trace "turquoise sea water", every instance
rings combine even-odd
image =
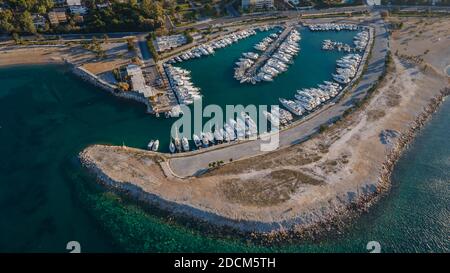
[[[449,132],[450,102],[446,101],[443,106],[417,138],[413,145],[401,159],[394,172],[392,191],[367,213],[361,216],[342,235],[332,234],[317,242],[305,242],[273,246],[259,246],[237,239],[201,234],[186,223],[174,223],[163,213],[153,209],[136,206],[133,202],[104,191],[79,165],[76,156],[87,145],[95,143],[125,144],[136,147],[144,147],[150,138],[168,139],[168,130],[173,120],[156,118],[146,114],[142,105],[117,99],[79,80],[62,67],[56,66],[5,67],[0,70],[0,217],[0,252],[65,252],[66,242],[74,240],[79,241],[84,252],[135,251],[161,252],[184,251],[221,251],[334,252],[341,251],[364,252],[367,241],[380,241],[383,251],[406,252],[426,251],[433,252],[446,252],[450,250],[449,234],[450,210],[449,204],[450,150]],[[232,77],[232,68],[239,55],[264,36],[258,35],[218,52],[215,57],[187,62],[181,65],[192,70],[194,82],[203,89],[204,104],[215,103],[220,104],[276,103],[278,97],[293,94],[296,89],[309,86],[329,78],[335,60],[340,53],[325,54],[319,49],[321,40],[325,37],[345,41],[354,35],[349,33],[335,38],[323,33],[312,34],[304,33],[301,43],[302,51],[288,71],[270,84],[240,86]],[[290,85],[295,81],[296,87]]]

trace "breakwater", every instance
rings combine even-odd
[[[122,91],[117,88],[117,86],[107,82],[96,75],[92,73],[86,69],[80,66],[72,66],[72,71],[75,75],[88,82],[110,93],[115,96],[120,98],[133,100],[142,103],[146,105],[148,113],[154,113],[153,109],[148,98],[146,98],[141,94],[136,92],[128,91]]]
[[[338,229],[344,227],[349,220],[354,218],[375,203],[389,187],[390,177],[395,163],[410,142],[443,101],[444,97],[450,94],[449,89],[444,89],[439,95],[431,99],[429,103],[411,124],[408,130],[400,134],[398,138],[392,141],[393,144],[384,162],[373,168],[380,168],[379,181],[367,182],[363,183],[349,193],[338,193],[330,201],[326,207],[302,213],[290,219],[268,222],[246,219],[232,219],[221,216],[219,211],[201,209],[188,204],[170,201],[155,193],[148,192],[129,182],[114,181],[106,175],[104,171],[97,167],[96,163],[88,153],[89,148],[80,154],[81,162],[96,175],[99,180],[113,189],[117,190],[141,201],[158,207],[182,218],[191,217],[221,229],[238,231],[240,233],[248,233],[257,238],[270,241],[288,237],[311,237],[315,238],[324,232],[334,228]],[[112,147],[112,152],[121,147]]]

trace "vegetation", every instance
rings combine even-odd
[[[320,125],[319,129],[319,133],[322,133],[326,131],[329,126],[328,124],[324,124]]]
[[[337,7],[341,7],[358,5],[362,5],[363,3],[363,1],[362,0],[358,0],[350,1],[347,3],[343,2],[340,0],[312,0],[310,1],[306,1],[310,3],[309,4],[308,6],[312,4],[317,8],[322,8]]]
[[[150,52],[155,62],[157,62],[159,59],[159,55],[157,51],[154,46],[153,41],[154,37],[155,39],[155,35],[156,34],[152,33],[151,34],[147,36],[147,45]]]
[[[383,0],[380,2],[384,5],[390,3],[393,5],[430,5],[432,1],[430,0]],[[450,0],[441,0],[440,2],[436,1],[436,5],[442,5],[446,6],[450,5]]]
[[[133,39],[134,38],[130,38],[128,39],[127,40],[127,47],[129,51],[136,51],[136,48],[135,43]]]
[[[94,38],[89,42],[84,42],[83,47],[86,49],[91,51],[95,53],[98,58],[102,58],[106,57],[106,53],[102,46],[103,41],[99,41],[96,37],[92,37]]]
[[[392,16],[405,17],[448,17],[449,15],[448,13],[440,12],[434,12],[430,10],[422,11],[404,11],[397,9],[395,9],[390,12],[391,17]]]
[[[120,31],[139,31],[154,30],[160,28],[164,25],[164,20],[165,8],[171,9],[173,1],[153,0],[141,0],[143,1],[132,0],[122,3],[117,0],[110,1],[111,5],[104,7],[97,7],[102,1],[97,1],[87,0],[83,2],[89,11],[82,19],[80,15],[71,14],[67,13],[68,17],[68,23],[57,26],[51,26],[48,21],[48,13],[55,5],[53,0],[0,0],[0,6],[2,9],[0,12],[0,32],[7,33],[25,33],[27,34],[39,32],[51,33],[78,32],[97,32]],[[33,15],[38,15],[43,16],[46,20],[46,25],[42,28],[37,30],[33,22]]]
[[[128,91],[130,87],[128,83],[124,82],[120,82],[116,85],[118,86],[120,90],[124,91]]]
[[[189,44],[193,42],[193,38],[189,31],[187,29],[184,33],[184,34],[186,38],[187,44]]]

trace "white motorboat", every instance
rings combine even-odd
[[[152,150],[152,148],[154,144],[154,140],[152,140],[148,143],[147,148],[148,150]]]
[[[202,146],[202,143],[199,137],[195,134],[193,134],[193,140],[196,147],[199,148]]]
[[[186,137],[182,137],[181,141],[182,143],[183,150],[186,152],[190,150],[188,139]]]
[[[159,146],[159,140],[155,140],[152,148],[152,151],[156,152],[158,150]]]
[[[169,146],[169,150],[171,153],[175,153],[176,149],[176,148],[172,141],[171,141]]]

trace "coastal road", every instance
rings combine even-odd
[[[256,19],[260,19],[268,17],[282,17],[295,18],[302,14],[308,15],[317,14],[330,14],[335,13],[356,12],[360,12],[369,11],[368,7],[364,5],[360,6],[355,6],[334,8],[320,9],[296,10],[279,11],[265,12],[246,14],[236,17],[225,17],[219,18],[205,22],[197,22],[197,23],[179,27],[176,28],[176,30],[181,31],[190,28],[202,29],[206,29],[213,25],[221,25],[241,22],[247,20]]]
[[[367,71],[362,75],[360,80],[356,87],[348,91],[351,92],[334,105],[327,108],[320,113],[308,119],[296,126],[280,132],[280,147],[284,147],[305,141],[318,131],[321,125],[334,123],[344,112],[366,96],[369,90],[384,72],[386,56],[388,51],[388,35],[383,21],[378,12],[374,12],[368,22],[375,30],[375,35],[372,53],[368,61]],[[263,154],[260,148],[263,141],[259,139],[254,141],[249,141],[238,144],[226,146],[223,148],[217,148],[209,151],[196,153],[190,155],[175,157],[169,159],[169,165],[173,173],[180,177],[186,177],[196,175],[202,173],[208,169],[208,164],[212,162],[221,161],[227,162],[231,159],[236,160]]]

